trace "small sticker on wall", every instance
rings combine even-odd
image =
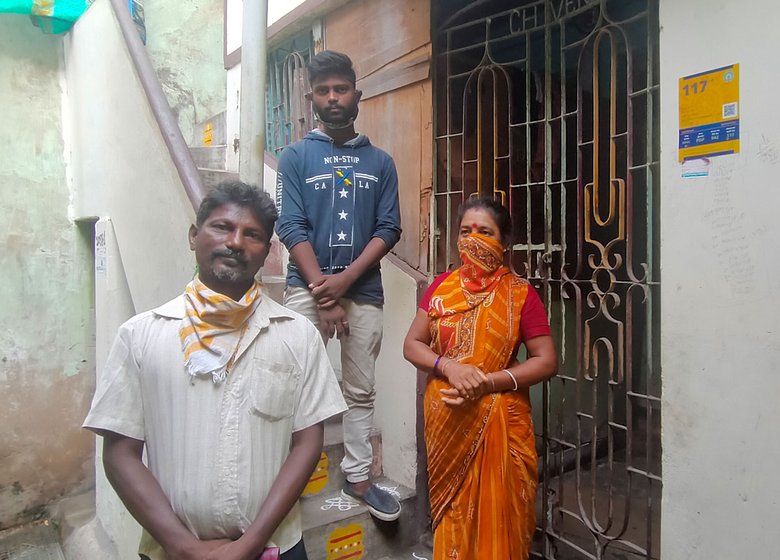
[[[739,64],[727,66],[683,77],[679,81],[679,140],[678,151],[679,161],[739,153],[741,130],[740,122],[739,75]]]
[[[708,177],[710,168],[710,158],[699,158],[697,159],[687,160],[682,163],[682,178],[687,178]]]
[[[107,259],[106,236],[105,232],[102,232],[95,236],[95,273],[98,275],[105,275],[107,270]]]

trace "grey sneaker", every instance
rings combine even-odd
[[[401,505],[397,499],[387,492],[372,484],[362,496],[358,496],[354,491],[351,483],[347,482],[341,492],[343,498],[361,502],[366,505],[371,515],[383,521],[393,521],[399,518],[401,511]]]

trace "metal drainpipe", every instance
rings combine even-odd
[[[241,181],[263,188],[266,115],[266,49],[268,0],[250,0],[243,3],[241,63],[240,120],[239,174]]]

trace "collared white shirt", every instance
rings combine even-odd
[[[307,428],[347,409],[318,331],[307,319],[264,296],[241,339],[235,362],[225,382],[215,385],[211,375],[193,378],[185,370],[179,330],[186,313],[182,295],[154,310],[137,315],[121,326],[104,369],[99,376],[96,393],[84,427],[97,431],[106,430],[145,442],[148,464],[181,521],[200,539],[238,538],[254,520],[290,450],[292,433]],[[277,529],[268,545],[288,550],[301,539],[301,515],[297,504]]]

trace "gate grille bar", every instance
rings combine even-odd
[[[274,50],[269,57],[267,139],[268,151],[278,155],[285,146],[302,139],[316,125],[311,105],[305,99],[305,95],[310,89],[306,68],[312,53],[311,33],[307,32]]]

